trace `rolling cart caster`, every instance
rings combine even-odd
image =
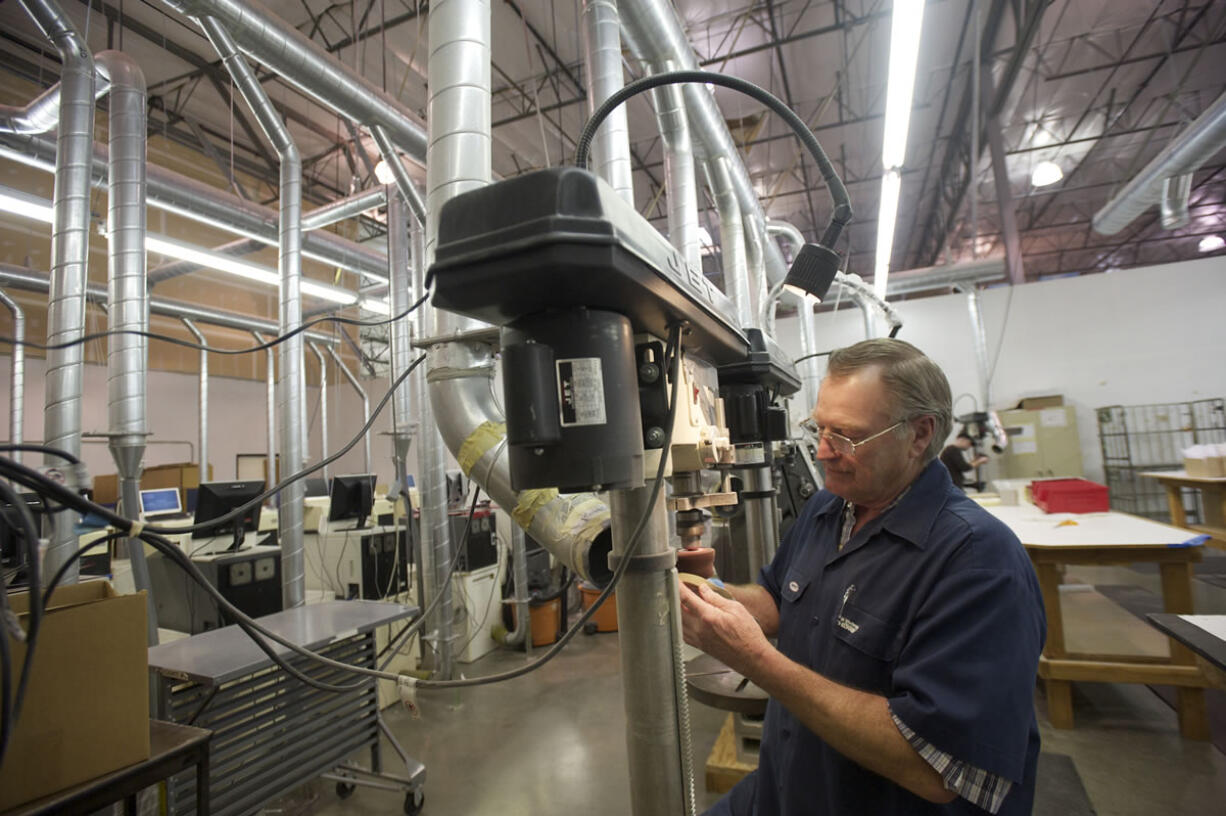
[[[335,786],[336,795],[341,799],[346,799],[352,795],[356,788],[356,785],[352,783],[341,782],[337,782]]]
[[[408,816],[416,816],[421,813],[424,806],[424,792],[420,790],[411,790],[406,792],[404,804],[404,813]]]
[[[598,631],[598,624],[590,621],[584,624],[583,630],[585,634],[590,636],[596,634]]]

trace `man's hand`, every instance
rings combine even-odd
[[[985,455],[980,455],[971,460],[971,466],[976,467],[985,464],[989,461],[989,457]]]
[[[689,585],[680,582],[683,636],[687,643],[700,649],[741,674],[750,676],[751,669],[760,663],[759,657],[773,648],[766,638],[758,621],[741,603],[726,599],[705,585],[699,585],[696,590]]]

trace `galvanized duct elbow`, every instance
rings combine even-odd
[[[41,93],[25,106],[0,105],[0,133],[25,134],[45,133],[55,128],[59,115],[59,85],[55,84]]]
[[[11,444],[20,445],[24,439],[24,361],[25,315],[19,304],[0,289],[0,302],[11,312],[13,320],[13,336],[16,341],[12,350],[10,373],[10,399],[9,440]],[[13,451],[10,457],[20,464],[24,460],[21,451]]]
[[[341,62],[262,4],[253,0],[162,0],[166,6],[188,17],[213,17],[231,34],[238,49],[268,68],[304,93],[349,119],[368,125],[380,125],[386,128],[398,146],[417,162],[424,162],[426,151],[426,133],[399,101]]]
[[[80,451],[83,347],[75,342],[83,336],[89,236],[89,201],[93,136],[95,79],[93,61],[85,41],[53,0],[22,0],[27,12],[55,47],[62,61],[58,135],[56,140],[50,288],[47,323],[47,344],[71,344],[47,353],[44,423],[46,445],[79,457]],[[48,580],[70,558],[76,544],[72,514],[62,512],[54,517],[54,531],[44,559],[44,580]],[[80,573],[75,562],[66,568],[65,581],[74,583]],[[49,467],[62,467],[62,461],[50,454],[44,458]]]
[[[697,59],[671,4],[662,0],[619,0],[623,33],[637,58],[660,70],[669,63],[682,70],[698,70]],[[765,215],[721,113],[712,96],[704,86],[690,83],[681,86],[691,127],[696,137],[700,153],[709,161],[722,155],[728,159],[732,185],[742,212],[751,222],[764,223]],[[788,269],[777,247],[768,242],[765,246],[765,261],[769,284],[785,279]]]
[[[1092,223],[1095,232],[1106,235],[1116,234],[1154,204],[1160,202],[1163,194],[1163,182],[1167,179],[1192,173],[1215,155],[1226,143],[1226,93],[1222,93],[1209,107],[1175,138],[1094,215]]]
[[[586,579],[604,585],[610,576],[606,559],[611,547],[608,506],[592,493],[562,496],[554,489],[517,492],[511,486],[504,415],[493,392],[494,358],[488,346],[469,341],[440,342],[429,350],[427,381],[433,417],[443,441],[456,457],[464,473],[478,483],[490,497],[565,565]],[[424,269],[430,263],[437,238],[437,217],[445,201],[463,192],[490,183],[489,5],[479,0],[446,0],[431,6],[429,26],[429,76],[439,78],[431,83],[429,117],[431,140],[427,169],[428,218]],[[480,324],[446,312],[436,312],[436,325],[425,334],[446,338]],[[423,539],[437,512],[432,509],[432,479],[423,479]],[[429,461],[434,437],[423,418],[421,457]]]
[[[623,86],[622,52],[619,32],[620,22],[616,1],[612,0],[585,0],[583,7],[583,39],[589,116],[603,102]],[[627,116],[625,106],[620,106],[609,115],[598,130],[592,145],[592,165],[596,173],[611,185],[618,194],[630,204],[634,203]]]
[[[705,163],[708,184],[712,191],[720,221],[720,243],[724,280],[724,289],[732,300],[739,328],[754,326],[748,278],[748,262],[745,241],[746,234],[739,201],[732,187],[730,163],[726,157],[720,156]]]
[[[278,214],[273,210],[156,165],[146,165],[147,201],[151,206],[227,232],[256,240],[263,245],[277,246],[279,242]],[[326,231],[308,233],[303,239],[303,255],[326,264],[358,273],[372,280],[386,282],[386,255]],[[54,171],[57,154],[56,140],[45,136],[9,136],[0,136],[0,157],[43,170]],[[98,188],[106,188],[106,169],[109,154],[105,146],[97,145],[93,151],[92,184]]]
[[[215,19],[206,16],[199,21],[257,121],[279,156],[279,250],[280,298],[279,331],[282,335],[295,331],[301,324],[301,215],[302,187],[301,158],[290,134],[227,30]],[[304,465],[304,435],[306,427],[303,339],[299,333],[280,343],[277,389],[278,413],[280,420],[283,475],[294,473]],[[304,483],[296,480],[281,490],[278,507],[284,605],[288,608],[305,604],[305,568],[303,547]]]
[[[1190,223],[1189,202],[1193,177],[1193,173],[1189,172],[1181,175],[1169,177],[1163,180],[1160,207],[1160,220],[1163,228],[1169,230],[1178,229],[1186,226]]]

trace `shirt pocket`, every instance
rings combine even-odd
[[[790,603],[798,603],[804,595],[811,581],[811,575],[807,575],[803,570],[794,568],[789,570],[782,584],[780,593],[783,601]]]
[[[837,672],[846,680],[868,690],[880,692],[888,691],[892,672],[892,665],[899,653],[901,647],[899,626],[885,621],[850,602],[832,620],[825,623],[832,629],[835,640],[849,648],[840,650],[843,657],[835,662],[843,664]]]

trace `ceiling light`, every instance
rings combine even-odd
[[[381,299],[366,298],[360,301],[360,307],[364,310],[386,316],[390,316],[390,306],[387,300]]]
[[[375,168],[375,175],[380,184],[387,185],[394,183],[395,177],[393,170],[386,159],[381,159],[377,164]]]
[[[1226,241],[1221,236],[1215,235],[1210,235],[1202,238],[1198,245],[1198,252],[1203,253],[1214,252],[1226,247]]]
[[[0,210],[18,216],[50,224],[53,220],[53,210],[48,201],[10,188],[0,188]]]
[[[904,162],[915,80],[924,9],[924,0],[895,0],[892,13],[887,92],[882,156],[884,169],[901,167]]]
[[[1063,179],[1063,172],[1060,166],[1052,161],[1043,160],[1034,166],[1031,179],[1033,186],[1038,187],[1047,186],[1058,182]]]
[[[887,284],[901,183],[901,178],[898,170],[890,170],[883,174],[879,210],[873,284],[875,292],[879,298],[885,300]]]

